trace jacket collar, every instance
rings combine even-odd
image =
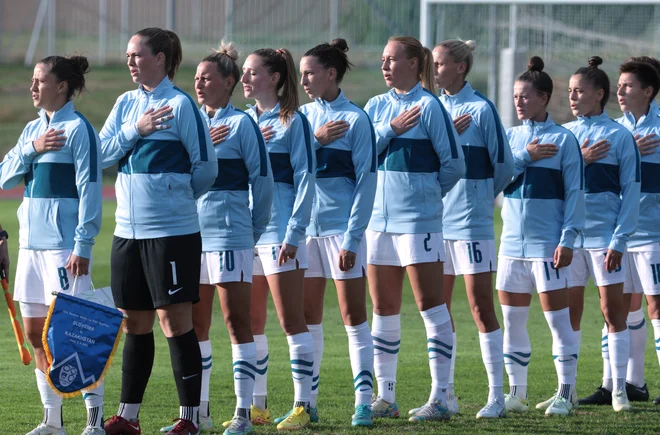
[[[54,122],[60,122],[64,120],[69,119],[74,112],[73,101],[69,101],[58,110],[54,112],[52,117],[49,121],[46,111],[42,108],[39,112],[39,116],[43,123],[47,125]]]
[[[555,123],[551,118],[550,114],[546,112],[547,117],[546,120],[541,122],[529,120],[524,120],[523,123],[524,126],[531,129],[543,130],[551,127],[555,125]]]
[[[391,99],[397,101],[395,100],[404,101],[411,101],[415,100],[420,92],[423,92],[424,88],[422,87],[421,82],[418,82],[410,91],[404,94],[397,94],[393,87],[388,93]]]
[[[315,99],[315,101],[319,106],[325,110],[336,110],[347,102],[349,101],[344,95],[342,90],[340,88],[338,97],[335,100],[331,101],[324,100],[320,98]]]
[[[462,103],[466,101],[474,95],[474,90],[471,86],[469,82],[466,81],[463,87],[457,94],[451,95],[447,94],[444,89],[441,92],[441,97],[453,103]]]
[[[274,117],[279,117],[280,105],[279,101],[274,108],[270,110],[262,112],[260,117],[257,114],[257,107],[258,106],[254,105],[247,104],[248,110],[252,111],[257,119],[261,120],[262,119],[268,119]]]
[[[143,86],[139,84],[138,91],[140,95],[148,96],[152,96],[157,99],[163,97],[167,91],[171,90],[174,86],[167,75],[151,92],[146,91]]]
[[[602,114],[595,116],[585,117],[587,116],[578,116],[577,119],[579,123],[591,126],[597,123],[600,123],[605,122],[611,120],[611,118],[610,118],[605,110],[603,110]]]
[[[216,111],[212,118],[208,115],[206,106],[201,106],[201,111],[204,118],[209,124],[216,120],[224,118],[228,114],[235,108],[233,106],[229,101],[225,108]]]

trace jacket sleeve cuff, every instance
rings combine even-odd
[[[517,159],[526,163],[527,164],[532,162],[531,156],[530,155],[526,148],[522,148],[524,149],[518,151],[514,153],[516,159]]]
[[[132,124],[127,124],[123,126],[121,131],[125,141],[132,144],[141,138],[137,128],[137,124],[131,123]]]
[[[577,234],[575,234],[573,230],[562,231],[562,236],[560,240],[559,246],[566,247],[564,248],[574,249],[575,242]]]
[[[357,254],[358,252],[360,242],[361,241],[356,238],[352,237],[349,233],[345,233],[341,247],[341,249],[352,252]]]
[[[389,139],[396,137],[396,133],[393,130],[389,122],[377,127],[378,135],[385,138],[391,138]]]
[[[92,248],[93,245],[88,243],[83,243],[79,241],[76,241],[74,247],[73,254],[79,257],[90,259],[91,258]]]
[[[21,148],[21,153],[23,157],[24,160],[31,161],[36,157],[38,153],[36,151],[33,144],[33,141],[30,141]]]
[[[289,229],[286,233],[283,243],[289,245],[298,247],[301,239],[302,235],[297,232],[293,230]]]
[[[618,238],[613,238],[610,243],[609,245],[609,249],[624,253],[626,252],[627,244],[627,243],[624,239]]]

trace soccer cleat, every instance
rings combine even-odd
[[[448,420],[451,416],[451,415],[447,407],[442,405],[442,403],[438,401],[432,401],[434,402],[429,402],[422,406],[419,411],[409,418],[409,421],[414,422],[431,421],[435,421]]]
[[[173,429],[168,432],[167,431],[167,435],[199,435],[199,428],[191,421],[178,418],[174,420],[177,422]]]
[[[649,401],[649,394],[646,383],[643,387],[638,387],[630,383],[626,382],[626,391],[628,399],[632,402],[635,401]]]
[[[615,412],[631,411],[632,409],[627,396],[625,390],[621,390],[613,393],[612,396],[612,406]]]
[[[235,415],[231,421],[230,425],[226,429],[222,435],[246,435],[252,433],[253,429],[252,422],[248,419],[244,417]]]
[[[571,403],[567,400],[561,396],[557,395],[552,403],[545,411],[545,415],[548,416],[558,415],[559,416],[567,416],[571,414],[573,408]]]
[[[210,416],[206,417],[199,415],[199,432],[207,432],[213,430],[213,422]],[[174,428],[176,424],[173,424],[168,426],[162,427],[160,430],[161,433],[168,433]],[[226,428],[231,424],[231,420],[227,422]]]
[[[57,428],[47,425],[44,423],[40,423],[37,427],[28,433],[27,435],[66,435],[66,431],[65,431],[64,427]]]
[[[505,404],[497,400],[490,400],[476,415],[476,419],[491,418],[502,418],[506,417],[506,409]]]
[[[612,405],[612,393],[601,386],[599,386],[593,394],[587,397],[577,400],[580,405]]]
[[[313,423],[317,423],[319,420],[318,412],[318,408],[316,407],[310,407],[309,411],[310,417],[310,422]],[[278,424],[286,419],[292,413],[293,409],[292,409],[283,416],[274,419],[274,424]]]
[[[379,397],[377,397],[371,404],[372,414],[373,418],[399,418],[399,411],[397,402],[390,403]]]
[[[528,402],[515,395],[509,394],[505,394],[505,408],[507,412],[522,413],[526,412],[529,407]]]
[[[656,405],[660,405],[660,396],[656,397],[653,401],[653,404]]]
[[[446,402],[447,408],[450,414],[453,415],[457,415],[459,412],[459,407],[457,397],[453,394],[448,394],[447,397]]]
[[[135,421],[129,421],[121,416],[115,415],[109,419],[104,422],[104,429],[107,435],[141,435],[141,430],[139,422],[139,419]]]
[[[556,398],[557,395],[556,391],[553,396],[546,400],[537,404],[535,408],[539,410],[546,410],[553,402]],[[575,410],[579,405],[577,394],[574,387],[571,395],[571,399],[572,409]]]
[[[106,433],[104,429],[100,427],[92,426],[87,426],[82,433],[82,435],[105,435]]]
[[[251,417],[251,422],[255,425],[266,425],[271,423],[272,417],[271,412],[267,409],[262,409],[251,405],[250,409]]]
[[[362,426],[369,427],[373,425],[373,413],[369,405],[364,405],[355,406],[355,413],[352,417],[352,426]]]
[[[291,410],[291,411],[287,417],[277,425],[277,430],[296,430],[301,429],[309,425],[310,421],[310,416],[305,410],[304,406],[300,406]]]

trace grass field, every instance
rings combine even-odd
[[[325,340],[326,345],[322,368],[319,404],[321,422],[302,433],[330,433],[345,434],[360,433],[395,434],[407,433],[498,434],[650,434],[660,432],[660,408],[648,403],[636,404],[631,414],[615,415],[609,407],[581,407],[575,416],[567,419],[545,418],[542,412],[534,410],[523,416],[515,415],[499,421],[478,421],[473,417],[485,402],[487,391],[487,380],[481,360],[477,331],[471,318],[461,279],[455,291],[454,314],[458,337],[456,372],[456,390],[462,414],[445,423],[415,425],[404,419],[380,421],[370,430],[359,430],[349,426],[353,406],[352,379],[345,334],[341,321],[333,287],[329,287],[326,297]],[[5,405],[0,408],[0,435],[25,434],[42,419],[42,409],[34,378],[34,366],[21,366],[6,312],[0,309],[0,326],[5,328],[0,337],[0,389]],[[399,355],[398,402],[403,412],[426,401],[430,387],[425,331],[422,320],[415,307],[409,287],[404,291],[402,350]],[[178,415],[178,401],[172,376],[167,343],[162,334],[157,332],[155,367],[145,396],[141,419],[144,434],[156,434],[159,427]],[[534,297],[529,323],[529,331],[534,350],[529,371],[529,395],[532,405],[550,396],[556,387],[556,377],[550,349],[551,337],[538,303]],[[214,420],[219,423],[232,415],[234,406],[230,343],[222,321],[219,304],[215,304],[212,337],[214,349],[214,369],[211,384],[211,409]],[[271,355],[269,373],[269,406],[276,416],[288,411],[293,400],[287,344],[271,305],[267,327]],[[600,355],[600,329],[602,325],[595,289],[590,287],[583,324],[583,342],[579,369],[578,392],[589,395],[600,382],[602,361]],[[94,284],[98,287],[109,285],[109,257],[111,236],[114,228],[114,202],[105,202],[104,207],[104,223],[94,251]],[[106,379],[106,418],[116,412],[120,393],[121,346],[116,360]],[[0,222],[12,235],[10,242],[14,270],[17,250],[17,223],[15,214],[19,201],[0,201]],[[69,434],[81,433],[85,422],[85,413],[82,398],[65,400],[64,417]],[[652,396],[660,394],[657,359],[650,345],[646,361],[648,383]],[[275,426],[257,428],[257,433],[274,433]]]

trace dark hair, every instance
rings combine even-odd
[[[403,45],[405,54],[407,59],[418,58],[418,68],[417,77],[420,81],[423,87],[435,94],[435,85],[433,67],[433,56],[431,51],[422,45],[420,41],[415,38],[406,36],[393,36],[388,39],[388,42],[396,42]]]
[[[539,93],[547,95],[546,107],[549,102],[553,91],[553,81],[547,73],[543,72],[544,64],[543,60],[538,56],[534,56],[529,59],[527,66],[528,70],[524,72],[517,77],[516,81],[528,83]]]
[[[230,95],[232,94],[235,87],[240,80],[241,72],[237,63],[238,57],[238,52],[235,48],[232,42],[227,42],[223,40],[220,44],[219,48],[217,49],[211,54],[205,57],[201,62],[210,62],[215,64],[220,75],[224,78],[231,76],[235,80],[234,85],[230,91]]]
[[[280,112],[280,120],[283,124],[287,124],[299,107],[298,87],[296,71],[292,56],[288,49],[282,48],[276,50],[269,48],[264,48],[254,51],[252,54],[261,58],[263,65],[268,71],[269,74],[279,73],[280,77],[275,89],[279,93]]]
[[[628,59],[627,62],[642,62],[647,63],[654,67],[660,76],[660,61],[653,57],[647,56],[633,56]]]
[[[58,82],[66,81],[68,86],[67,97],[67,101],[72,99],[75,94],[79,94],[85,90],[85,79],[84,75],[90,71],[90,67],[87,58],[83,56],[74,55],[65,57],[59,56],[50,56],[43,59],[38,63],[48,66],[51,74],[55,76]]]
[[[660,76],[655,68],[649,63],[645,62],[631,61],[632,62],[627,62],[621,65],[619,70],[620,74],[627,73],[634,74],[641,84],[643,88],[651,87],[654,89],[650,100],[652,101],[657,95],[660,88]]]
[[[152,54],[156,55],[162,52],[165,57],[165,69],[170,80],[173,80],[180,64],[182,60],[182,47],[179,37],[172,31],[155,27],[151,27],[140,30],[134,34],[145,38],[145,43],[150,49]]]
[[[600,102],[601,109],[604,109],[610,97],[610,82],[606,73],[597,67],[603,63],[603,59],[598,56],[592,56],[588,61],[588,67],[580,67],[573,75],[579,75],[590,82],[591,85],[596,89],[603,89],[603,96]]]
[[[347,43],[343,38],[335,38],[330,44],[326,43],[320,44],[305,52],[304,56],[312,56],[316,57],[319,63],[326,69],[334,68],[337,72],[337,85],[341,82],[347,70],[350,70],[353,65],[348,59],[346,54],[349,50]]]

